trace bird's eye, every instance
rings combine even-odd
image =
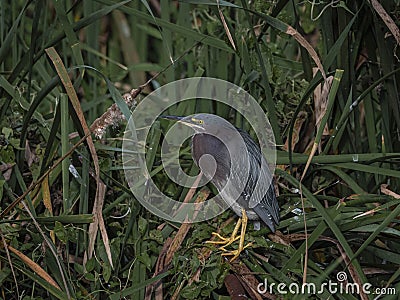
[[[200,119],[192,118],[192,122],[196,123],[200,125],[201,125],[205,122],[204,121]]]

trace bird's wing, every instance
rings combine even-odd
[[[250,162],[250,175],[246,186],[245,193],[253,197],[251,201],[250,200],[250,208],[254,210],[263,221],[269,226],[272,231],[275,231],[275,225],[279,224],[279,208],[275,193],[273,181],[273,177],[269,170],[268,165],[259,147],[247,133],[243,131],[239,131],[246,143]],[[266,191],[266,186],[262,186],[263,183],[270,183]],[[257,187],[257,182],[262,185]],[[258,201],[255,203],[251,203],[251,202]]]
[[[221,140],[210,135],[202,134],[198,134],[192,137],[192,156],[198,166],[199,166],[199,158],[205,154],[209,154],[213,156],[217,165],[217,169],[214,175],[213,162],[207,159],[203,160],[201,169],[206,178],[210,180],[217,189],[225,202],[241,217],[240,199],[237,199],[243,197],[242,191],[246,182],[243,182],[243,178],[247,178],[243,168],[237,168],[233,171],[231,160],[231,154],[234,160],[241,165],[240,159],[243,157],[243,152],[247,152],[245,146],[243,145],[244,149],[240,149],[236,147],[229,153],[228,149]],[[229,185],[228,185],[229,178],[230,180]]]

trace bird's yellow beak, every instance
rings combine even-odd
[[[202,129],[202,126],[198,126],[200,125],[196,123],[193,118],[189,118],[178,116],[160,116],[159,118],[165,119],[174,120],[189,127],[193,128],[197,128]]]

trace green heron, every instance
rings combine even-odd
[[[220,249],[224,251],[223,255],[233,255],[231,261],[237,258],[243,249],[251,244],[244,246],[244,238],[248,220],[261,220],[269,227],[271,231],[275,233],[275,227],[279,222],[279,208],[272,182],[272,176],[265,159],[257,143],[252,139],[248,133],[234,127],[224,119],[216,115],[202,113],[186,117],[168,116],[162,116],[162,118],[176,120],[180,123],[191,127],[195,132],[192,138],[191,150],[193,159],[207,179],[211,181],[221,195],[223,199],[240,218],[230,238],[223,237],[217,233],[212,233],[221,240],[207,242],[222,245]],[[247,162],[243,158],[243,151],[228,151],[227,145],[216,135],[227,137],[230,148],[240,148],[240,144],[244,142],[247,153]],[[216,166],[214,165],[200,162],[203,155],[210,155],[214,158]],[[239,239],[238,250],[228,251],[224,248],[230,244]],[[248,163],[248,174],[247,178],[241,175],[241,168],[244,163]],[[238,173],[231,177],[234,182],[226,189],[227,181],[232,171]],[[261,193],[256,187],[257,182],[268,186],[264,187],[265,192]],[[236,187],[243,185],[242,191],[238,196]],[[231,169],[233,162],[239,167]],[[254,201],[255,205],[250,205],[250,197]],[[237,235],[241,226],[241,235]]]

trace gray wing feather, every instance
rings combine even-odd
[[[250,156],[250,175],[244,192],[256,199],[258,203],[253,207],[250,206],[257,214],[264,223],[275,233],[275,225],[279,225],[279,208],[275,193],[272,174],[271,174],[266,161],[259,147],[246,132],[239,130],[242,137],[245,141],[247,146],[247,150]],[[262,184],[264,182],[270,184],[267,191],[255,187],[258,181]],[[256,194],[262,191],[262,194],[258,195]]]
[[[266,225],[275,233],[275,225],[279,224],[279,208],[274,189],[273,178],[266,162],[259,147],[246,132],[239,129],[239,132],[244,140],[247,149],[236,149],[233,154],[234,155],[231,159],[239,163],[231,165],[228,151],[221,141],[211,136],[207,138],[207,142],[203,139],[204,135],[201,134],[193,136],[192,143],[193,141],[192,153],[193,157],[197,164],[200,156],[206,153],[212,154],[217,162],[217,170],[213,177],[205,170],[203,170],[207,178],[211,179],[212,183],[216,186],[219,192],[224,188],[228,180],[230,174],[233,183],[238,183],[232,185],[224,194],[225,201],[234,209],[237,214],[241,215],[241,210],[239,205],[247,210],[252,209]],[[233,199],[232,195],[239,195],[239,186],[244,184],[243,180],[248,175],[248,179],[239,199]],[[272,182],[266,192],[256,187],[258,181],[261,183]],[[243,152],[247,150],[249,162],[249,175],[244,170],[243,165],[247,164],[246,157]],[[255,205],[251,205],[250,199],[256,199]]]

